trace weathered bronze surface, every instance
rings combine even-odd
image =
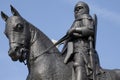
[[[120,80],[120,70],[112,70],[104,69],[100,66],[99,59],[97,52],[95,48],[96,43],[97,23],[97,17],[95,14],[92,18],[89,12],[89,7],[86,3],[82,2],[78,2],[75,6],[74,11],[75,19],[72,26],[71,27],[67,32],[65,36],[58,41],[57,43],[53,44],[51,40],[41,31],[34,26],[23,18],[22,17],[16,9],[12,6],[11,7],[10,5],[13,16],[9,17],[3,12],[1,12],[1,16],[2,18],[6,23],[5,34],[6,36],[9,40],[9,44],[10,48],[8,53],[12,60],[15,61],[20,60],[18,61],[23,62],[27,65],[29,73],[26,80]],[[64,46],[62,52],[61,52],[54,46],[64,42]]]

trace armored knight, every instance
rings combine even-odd
[[[95,15],[94,20],[89,14],[89,8],[87,4],[83,2],[79,2],[75,5],[74,12],[75,20],[72,25],[70,29],[68,30],[67,34],[69,37],[70,38],[66,40],[63,50],[63,53],[67,53],[65,59],[64,58],[64,63],[67,63],[71,61],[73,62],[73,72],[72,72],[74,76],[73,79],[74,80],[88,80],[88,78],[92,78],[94,80],[97,73],[99,73],[100,68],[98,56],[95,50],[95,46],[96,30],[96,17]],[[93,75],[95,76],[92,76]]]

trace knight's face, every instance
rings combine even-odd
[[[80,3],[76,5],[75,8],[74,12],[75,16],[75,18],[76,18],[81,15],[84,14],[89,14],[89,6],[88,8],[87,4],[84,4]]]

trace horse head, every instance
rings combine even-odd
[[[5,33],[6,36],[9,40],[10,49],[9,49],[8,53],[12,60],[15,61],[19,60],[21,62],[26,59],[27,54],[26,56],[26,54],[30,51],[28,51],[29,49],[29,45],[28,47],[30,40],[30,36],[31,38],[30,34],[30,30],[28,28],[29,23],[28,25],[27,23],[20,15],[16,9],[12,6],[9,7],[11,7],[11,11],[13,15],[14,16],[9,17],[3,12],[1,12],[1,16],[4,21],[6,22]]]
[[[24,62],[25,59],[27,61],[27,65],[29,72],[27,79],[28,80],[33,80],[31,79],[38,80],[43,80],[47,79],[52,80],[71,80],[71,68],[72,64],[69,64],[70,66],[65,65],[63,62],[63,60],[64,56],[60,56],[60,54],[59,50],[55,47],[46,52],[45,53],[43,52],[47,50],[46,49],[50,48],[49,47],[54,45],[50,39],[40,30],[31,24],[23,18],[21,16],[15,8],[11,6],[11,9],[13,16],[10,17],[5,14],[4,12],[1,12],[1,16],[4,21],[5,21],[6,25],[5,30],[5,34],[7,37],[9,41],[9,44],[10,48],[8,52],[9,55],[13,61],[17,61]],[[42,54],[44,53],[44,55]]]

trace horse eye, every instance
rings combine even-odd
[[[13,29],[16,31],[23,31],[24,28],[22,24],[17,24],[15,28]]]

